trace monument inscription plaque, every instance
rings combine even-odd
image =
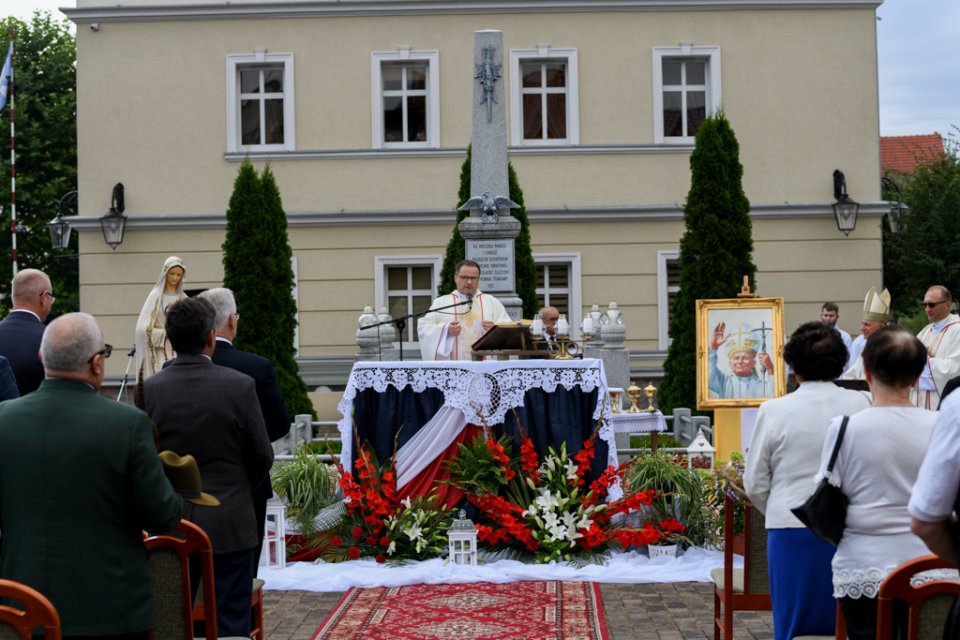
[[[481,273],[480,289],[485,292],[512,292],[515,280],[514,245],[514,238],[501,238],[497,239],[466,239],[466,257],[480,264]]]

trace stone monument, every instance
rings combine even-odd
[[[511,319],[520,319],[522,311],[522,302],[516,292],[516,276],[514,247],[521,225],[508,211],[519,206],[509,200],[509,192],[505,105],[502,79],[503,63],[502,31],[497,30],[481,30],[474,33],[475,76],[472,128],[471,197],[460,209],[470,211],[470,216],[463,219],[457,227],[465,242],[466,257],[477,262],[481,268],[480,290],[494,295],[502,302]]]

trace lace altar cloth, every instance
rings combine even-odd
[[[343,417],[337,426],[341,435],[343,461],[352,459],[353,429],[351,419],[354,400],[359,392],[372,389],[382,393],[391,386],[399,390],[409,386],[416,392],[437,388],[443,392],[445,405],[461,410],[468,423],[494,425],[503,422],[508,411],[524,405],[524,394],[531,389],[540,389],[552,393],[561,388],[567,390],[578,388],[587,393],[599,389],[593,420],[603,418],[598,436],[608,444],[608,464],[617,465],[617,452],[611,427],[606,418],[611,412],[603,361],[598,358],[566,361],[550,360],[423,362],[359,362],[354,365],[338,409]]]

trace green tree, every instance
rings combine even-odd
[[[294,279],[291,261],[292,253],[288,241],[286,216],[273,172],[266,166],[259,177],[250,161],[245,161],[239,169],[227,212],[227,229],[223,247],[224,286],[233,290],[242,320],[238,325],[237,347],[270,359],[275,368],[284,405],[290,415],[315,414],[297,365],[293,346],[296,324],[296,306],[292,294]]]
[[[7,18],[2,32],[5,37],[12,27],[14,35],[14,95],[17,150],[16,157],[17,258],[19,268],[38,268],[50,276],[57,299],[52,315],[79,310],[77,255],[77,238],[74,232],[69,250],[53,252],[46,224],[55,216],[60,198],[77,187],[76,116],[76,45],[67,20],[55,20],[49,12],[35,11],[29,24],[12,17]],[[0,233],[0,312],[4,316],[10,307],[9,290],[12,275],[12,239],[10,233]],[[10,177],[10,101],[0,113],[0,176]],[[11,211],[11,180],[0,178],[0,204],[3,208],[3,229],[8,231]],[[1,55],[5,58],[8,45],[4,36]],[[76,214],[75,207],[64,208],[64,215]]]
[[[947,142],[945,155],[917,164],[913,175],[898,178],[902,198],[909,208],[903,215],[903,233],[897,234],[889,233],[889,227],[884,228],[884,286],[890,289],[894,314],[909,325],[912,318],[920,327],[928,321],[918,305],[929,285],[941,284],[949,289],[956,297],[960,296],[960,244],[956,241],[960,236],[960,161],[957,141],[952,139]],[[887,200],[895,200],[895,194],[885,191],[884,195]]]
[[[508,163],[509,198],[521,207],[510,211],[511,215],[521,223],[520,231],[514,245],[516,278],[516,291],[522,302],[522,316],[528,318],[534,317],[538,310],[538,304],[536,296],[536,267],[532,254],[529,221],[525,210],[523,192],[512,163]],[[470,197],[471,185],[471,147],[467,147],[467,155],[461,168],[456,219],[451,238],[448,242],[440,274],[439,294],[443,295],[455,291],[454,271],[455,265],[465,258],[465,242],[459,231],[458,223],[471,214],[467,211],[458,210]]]
[[[697,132],[695,147],[690,158],[691,184],[684,209],[685,231],[680,244],[680,287],[672,312],[669,334],[672,340],[664,366],[664,379],[659,394],[662,411],[669,412],[674,407],[696,407],[696,300],[702,299],[732,298],[740,291],[744,275],[749,276],[753,291],[756,268],[752,261],[752,225],[749,217],[750,205],[741,185],[743,169],[739,159],[739,147],[735,134],[723,112],[706,119]]]

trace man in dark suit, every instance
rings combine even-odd
[[[0,401],[11,399],[19,397],[19,390],[16,383],[16,379],[8,360],[4,357],[0,355]]]
[[[8,359],[16,379],[20,396],[25,395],[37,389],[44,378],[44,369],[39,356],[40,345],[44,330],[44,322],[51,310],[54,299],[50,279],[44,272],[34,269],[25,269],[18,272],[12,281],[11,294],[13,309],[0,324],[0,354]]]
[[[228,368],[214,365],[211,359],[215,344],[215,311],[210,303],[200,298],[186,298],[171,305],[166,312],[167,336],[178,355],[168,367],[147,380],[143,387],[143,401],[158,430],[161,450],[173,450],[180,455],[192,455],[198,463],[205,490],[220,500],[220,507],[206,507],[187,503],[184,507],[184,517],[204,529],[213,543],[218,632],[223,636],[247,636],[250,630],[250,608],[257,536],[257,528],[251,490],[271,468],[273,454],[255,392],[255,381],[248,376]]]
[[[143,411],[98,395],[110,351],[93,316],[72,312],[53,321],[44,335],[41,350],[47,376],[37,391],[25,397],[0,403],[0,577],[25,583],[47,596],[59,612],[64,636],[145,638],[153,623],[153,604],[142,530],[161,533],[174,529],[180,518],[182,503],[166,478],[153,443],[150,420]]]
[[[255,380],[257,397],[265,423],[269,439],[272,443],[288,434],[290,427],[290,419],[283,404],[273,365],[267,358],[234,348],[232,342],[236,336],[239,317],[234,296],[231,290],[226,288],[215,288],[202,292],[199,296],[211,303],[215,310],[216,344],[212,359],[215,364],[228,367],[246,374]],[[253,497],[258,529],[258,544],[255,559],[255,575],[257,570],[265,532],[266,506],[273,494],[269,473],[253,488]]]

